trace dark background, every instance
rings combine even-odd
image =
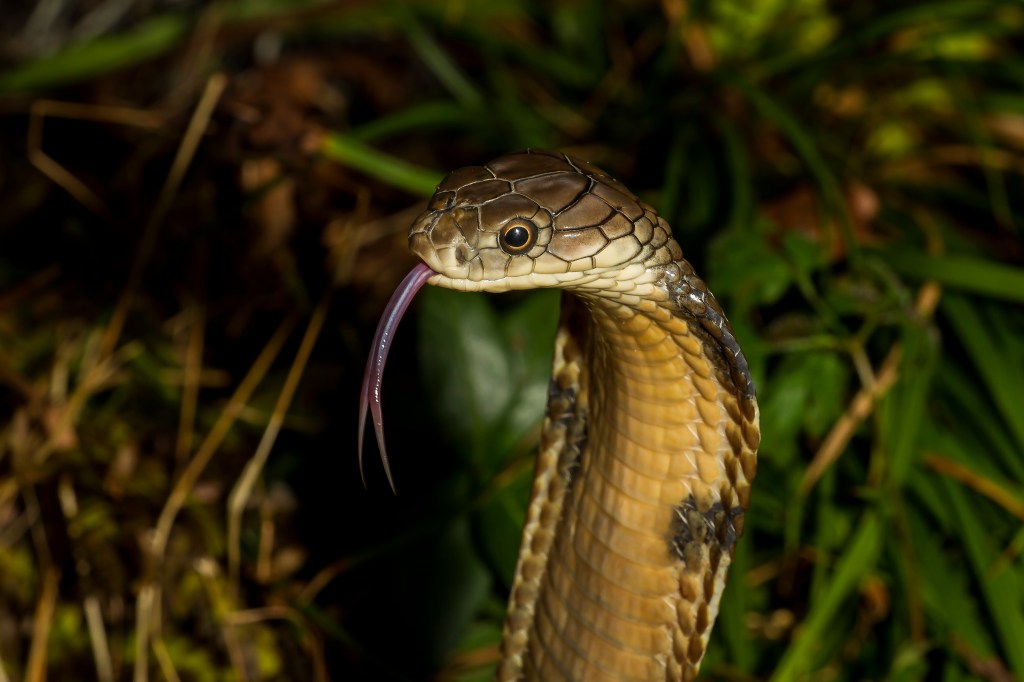
[[[491,297],[425,290],[398,335],[385,382],[385,425],[399,496],[392,496],[372,444],[366,447],[366,490],[356,460],[357,393],[374,326],[388,296],[413,263],[404,234],[443,173],[527,146],[560,149],[600,165],[660,210],[729,315],[759,387],[763,438],[753,503],[703,671],[714,680],[1024,680],[1024,244],[1024,8],[1017,2],[638,1],[472,2],[93,2],[4,3],[0,37],[0,679],[478,680],[492,675],[544,401],[557,298],[549,292]]]

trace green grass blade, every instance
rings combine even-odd
[[[942,540],[932,516],[918,507],[916,512],[911,513],[911,536],[914,540],[914,549],[920,566],[925,569],[917,572],[924,611],[933,631],[938,638],[945,640],[960,638],[976,656],[993,657],[995,649],[967,576],[967,567],[964,562],[950,561],[950,556],[944,549]],[[929,474],[923,473],[916,477],[919,483],[936,495],[944,497],[937,484],[940,479]],[[897,545],[892,551],[898,554],[904,550]],[[898,543],[898,539],[894,535],[893,542]]]
[[[754,219],[756,204],[752,189],[749,154],[739,130],[726,118],[717,121],[717,126],[722,135],[724,150],[731,181],[730,196],[730,216],[727,225],[744,226],[750,224]]]
[[[920,279],[932,279],[946,286],[967,292],[1019,303],[1024,302],[1024,268],[1010,266],[977,256],[948,254],[932,255],[915,250],[895,248],[876,253],[897,273]]]
[[[424,63],[441,83],[459,102],[466,109],[475,110],[480,108],[484,100],[483,95],[411,12],[402,13],[402,23],[412,46]]]
[[[981,378],[989,388],[991,397],[1017,442],[1018,447],[1024,452],[1024,411],[1020,408],[1024,402],[1024,355],[1020,351],[1020,339],[1015,330],[1009,327],[1000,315],[982,315],[989,311],[961,296],[947,295],[941,303],[941,309],[966,348]]]
[[[998,559],[998,552],[992,547],[989,531],[978,517],[964,490],[949,481],[944,482],[954,518],[960,526],[959,536],[962,540],[991,617],[991,624],[995,629],[1011,668],[1017,679],[1024,679],[1024,649],[1021,645],[1024,640],[1024,575],[1019,571],[1004,570],[997,572],[991,571]]]
[[[748,634],[746,624],[747,613],[751,611],[750,592],[743,580],[751,568],[752,541],[748,538],[738,541],[730,572],[729,582],[722,596],[718,621],[712,636],[712,642],[719,640],[724,642],[729,666],[743,671],[752,672],[756,658],[752,649],[748,644]],[[710,644],[708,656],[711,663],[719,656],[717,646]]]
[[[0,74],[0,92],[35,90],[80,81],[124,67],[134,65],[165,52],[183,39],[191,23],[187,16],[182,14],[165,14],[151,19],[124,33],[100,37],[88,42],[73,44],[62,51],[48,57],[40,58]]]
[[[368,175],[412,194],[427,197],[431,196],[443,177],[442,173],[420,167],[377,150],[351,137],[335,133],[329,133],[324,137],[320,151],[327,158],[360,171]]]
[[[969,442],[973,451],[990,452],[994,454],[980,461],[994,467],[997,462],[1001,463],[1010,476],[1019,481],[1024,481],[1024,461],[1012,435],[998,414],[992,410],[987,390],[976,382],[974,374],[958,366],[947,364],[937,374],[939,389],[948,399],[950,416],[957,415],[958,421],[947,420],[935,435],[941,438],[949,431],[954,431]]]
[[[927,424],[927,407],[937,356],[925,329],[912,328],[904,335],[903,354],[900,381],[883,401],[880,412],[880,440],[888,450],[888,483],[896,487],[902,485],[920,454],[919,433]]]
[[[467,128],[470,121],[466,111],[455,103],[448,101],[432,101],[416,105],[387,116],[377,118],[347,133],[348,137],[366,144],[408,133],[423,133],[429,130]]]
[[[794,682],[803,678],[814,669],[818,658],[818,645],[833,625],[835,616],[843,605],[855,592],[862,577],[875,566],[881,546],[882,527],[876,514],[868,512],[862,518],[844,554],[840,557],[831,579],[821,592],[821,597],[814,603],[791,646],[787,650],[771,678],[772,682]]]
[[[738,78],[731,83],[741,91],[764,118],[776,125],[792,145],[797,154],[801,157],[811,175],[819,187],[827,208],[838,221],[840,228],[840,235],[848,252],[852,255],[856,254],[859,248],[853,237],[841,188],[829,165],[822,155],[817,143],[807,132],[807,127],[803,124],[787,109],[783,103],[752,83]]]

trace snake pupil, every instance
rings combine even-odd
[[[520,224],[515,224],[506,228],[501,234],[501,242],[507,251],[512,252],[522,252],[529,248],[533,244],[535,237],[535,230],[531,230],[530,227]]]
[[[511,247],[521,248],[528,240],[528,231],[521,226],[514,227],[506,233],[506,241]]]

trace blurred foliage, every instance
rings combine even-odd
[[[1024,680],[1024,241],[1024,6],[1013,0],[924,2],[624,1],[223,2],[47,2],[6,8],[0,25],[0,453],[0,679],[488,679],[493,670],[543,406],[557,299],[550,292],[494,298],[428,289],[418,303],[418,324],[404,326],[388,367],[386,423],[399,497],[370,460],[368,492],[360,485],[355,453],[356,397],[372,328],[388,294],[411,264],[404,231],[443,172],[526,146],[560,148],[604,167],[660,209],[729,315],[756,377],[764,439],[751,510],[704,669],[707,680]]]

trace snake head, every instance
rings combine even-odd
[[[667,227],[652,208],[598,168],[560,153],[529,150],[500,157],[485,165],[467,167],[452,172],[439,185],[425,212],[412,225],[409,237],[410,250],[438,274],[429,283],[454,289],[495,292],[546,287],[585,289],[593,282],[597,291],[605,289],[608,279],[628,280],[652,266],[667,263],[682,256]]]

